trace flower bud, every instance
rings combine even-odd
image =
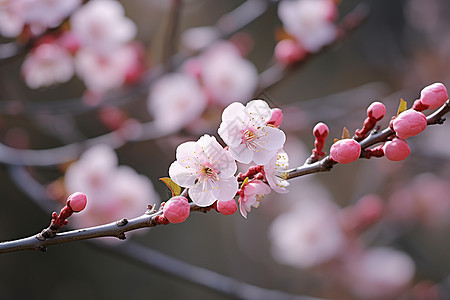
[[[344,139],[338,141],[331,146],[330,153],[331,158],[335,161],[341,164],[345,164],[350,163],[358,159],[360,155],[361,151],[361,147],[359,143],[353,139]]]
[[[283,114],[281,109],[277,108],[272,108],[274,109],[271,109],[272,114],[271,118],[267,123],[267,124],[272,125],[276,127],[279,127],[281,124],[283,120]]]
[[[181,223],[185,221],[188,217],[190,213],[190,206],[188,202],[187,198],[180,196],[175,196],[177,197],[173,197],[165,203],[163,210],[163,215],[172,223]]]
[[[74,212],[79,212],[83,210],[86,207],[87,203],[87,198],[85,194],[78,192],[76,192],[68,196],[66,205],[67,204]]]
[[[275,47],[274,52],[274,56],[277,62],[285,66],[291,65],[301,60],[305,57],[307,53],[305,49],[295,41],[291,39],[282,39]]]
[[[328,127],[325,123],[320,122],[316,124],[313,129],[313,133],[315,137],[320,137],[324,138],[328,136],[329,132],[329,128]]]
[[[430,109],[436,109],[443,105],[448,99],[448,95],[446,87],[441,83],[434,83],[422,89],[420,99],[421,103],[425,105]]]
[[[368,107],[367,111],[367,115],[368,117],[376,119],[378,121],[380,120],[385,116],[386,112],[386,108],[384,104],[380,102],[374,102]]]
[[[389,160],[396,161],[401,161],[405,159],[409,156],[410,152],[410,148],[407,142],[404,140],[397,138],[395,138],[391,141],[389,141],[384,144],[383,149],[385,155]]]
[[[402,139],[406,139],[409,137],[417,135],[425,129],[427,125],[427,120],[424,114],[414,110],[410,109],[403,112],[393,120],[393,128],[397,136]]]
[[[217,211],[222,214],[225,215],[230,215],[234,214],[237,210],[237,204],[235,200],[233,198],[232,200],[226,201],[217,201]]]

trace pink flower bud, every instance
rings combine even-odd
[[[329,133],[329,129],[327,125],[324,123],[321,122],[317,123],[313,129],[313,133],[315,137],[323,137],[323,138],[327,137]]]
[[[443,105],[448,99],[448,95],[446,87],[441,83],[434,83],[422,89],[420,98],[419,100],[430,109],[436,109]]]
[[[367,115],[369,118],[373,118],[377,120],[378,121],[382,119],[385,116],[386,112],[386,108],[384,104],[380,102],[374,102],[368,107],[367,111]]]
[[[237,204],[235,200],[234,199],[227,201],[217,201],[217,211],[224,215],[230,215],[234,214],[237,210]]]
[[[383,149],[384,153],[389,160],[396,161],[401,161],[405,159],[409,156],[410,152],[410,148],[407,142],[404,140],[397,138],[395,138],[391,141],[389,141],[384,144]]]
[[[181,223],[185,221],[188,217],[190,213],[190,206],[188,202],[187,198],[180,196],[176,196],[167,201],[164,206],[163,211],[164,216],[172,223]]]
[[[85,194],[78,192],[76,192],[67,197],[67,206],[68,206],[75,212],[79,212],[83,210],[86,207],[87,203],[87,198]]]
[[[293,64],[303,59],[307,54],[306,50],[302,47],[295,41],[291,39],[282,39],[275,47],[274,52],[274,56],[276,60],[283,65],[286,66]]]
[[[360,155],[361,151],[361,147],[359,143],[353,139],[344,139],[338,141],[331,146],[330,153],[331,158],[335,161],[341,164],[345,164],[350,163],[358,159]]]
[[[281,109],[277,108],[272,108],[274,109],[271,109],[272,114],[271,119],[266,123],[272,125],[276,127],[279,127],[281,124],[283,120],[283,114]]]
[[[406,139],[409,137],[417,135],[425,129],[427,125],[427,121],[425,116],[423,113],[410,109],[403,112],[393,120],[393,128],[397,136],[402,139]]]

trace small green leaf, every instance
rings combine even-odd
[[[342,139],[350,139],[351,137],[349,132],[346,127],[343,128]]]
[[[167,177],[163,177],[163,178],[158,179],[165,183],[167,187],[171,190],[172,196],[172,197],[177,196],[179,196],[181,193],[181,187],[174,182],[173,182],[171,178]]]
[[[405,111],[406,109],[407,111],[407,102],[405,101],[401,98],[400,101],[399,108],[398,106],[397,116],[401,113]]]

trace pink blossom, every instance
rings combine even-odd
[[[101,53],[87,48],[83,48],[77,52],[75,60],[75,69],[78,76],[82,79],[89,90],[99,93],[103,93],[112,89],[117,88],[124,84],[130,69],[134,67],[138,58],[137,49],[131,45],[127,45],[119,48],[112,49],[107,53]]]
[[[339,226],[337,218],[337,213],[338,209],[336,205],[326,198],[301,198],[294,207],[274,219],[269,229],[269,238],[271,242],[271,252],[274,258],[279,262],[283,264],[304,268],[308,268],[318,266],[329,261],[340,254],[344,248],[346,241],[345,237]]]
[[[124,9],[119,1],[105,0],[92,0],[85,4],[73,14],[70,20],[72,31],[78,38],[83,46],[87,46],[92,48],[105,54],[117,47],[120,47],[134,38],[137,32],[136,24],[130,19],[125,16]]]
[[[392,141],[388,141],[383,145],[383,149],[384,153],[389,160],[396,161],[401,161],[405,159],[409,156],[410,152],[410,148],[407,142],[404,140],[398,138],[394,138]]]
[[[224,215],[230,215],[234,214],[237,210],[237,204],[235,200],[233,198],[232,200],[226,201],[217,201],[217,211]]]
[[[386,108],[384,104],[380,102],[374,102],[368,107],[367,111],[367,115],[369,118],[373,118],[377,120],[378,121],[382,119],[385,116],[386,112]]]
[[[155,204],[159,202],[159,198],[148,178],[142,175],[137,174],[135,170],[127,166],[118,166],[118,160],[114,151],[109,147],[105,145],[98,145],[89,149],[81,156],[79,160],[71,164],[67,170],[64,178],[64,182],[67,192],[70,193],[81,191],[89,197],[89,203],[82,213],[71,217],[75,223],[77,227],[83,227],[99,225],[111,222],[116,221],[122,218],[132,218],[143,214],[148,204]]]
[[[263,182],[257,179],[253,179],[247,183],[241,188],[239,200],[238,200],[240,208],[240,212],[243,217],[247,219],[247,213],[251,211],[252,206],[256,208],[260,206],[260,202],[264,197],[264,195],[269,194],[271,190],[269,186]]]
[[[281,109],[277,108],[273,108],[272,110],[271,108],[272,115],[270,119],[267,123],[269,125],[271,125],[275,127],[279,127],[281,124],[283,120],[283,113]]]
[[[267,123],[271,118],[272,112],[267,103],[262,100],[254,100],[249,102],[246,106],[237,102],[231,104],[223,111],[222,118],[222,122],[218,130],[219,135],[229,147],[229,150],[232,157],[242,163],[249,163],[253,161],[257,164],[262,165],[267,164],[283,146],[285,141],[285,133],[279,129],[272,126],[268,126]]]
[[[333,41],[337,35],[337,29],[333,21],[336,17],[337,13],[337,9],[333,0],[284,0],[279,2],[278,10],[278,14],[287,32],[296,38],[299,43],[309,52],[316,52],[326,45]]]
[[[275,47],[274,52],[274,56],[277,62],[285,66],[291,65],[301,60],[306,57],[307,51],[300,45],[295,41],[291,39],[282,39]]]
[[[392,124],[393,129],[398,137],[402,139],[406,139],[410,137],[418,134],[426,128],[427,124],[427,120],[424,114],[414,110],[410,109],[403,112],[398,116],[394,120]]]
[[[163,211],[163,215],[172,223],[181,223],[185,221],[189,216],[190,212],[190,206],[188,202],[187,198],[180,196],[175,196],[177,197],[173,197],[167,201],[164,205]]]
[[[22,31],[25,24],[25,16],[27,8],[27,0],[6,0],[0,2],[0,33],[2,36],[12,38],[18,36]]]
[[[440,83],[434,83],[428,86],[426,86],[423,90],[422,88],[420,99],[419,99],[422,103],[424,105],[428,106],[429,109],[436,109],[443,105],[448,99],[448,95],[447,90],[444,84]]]
[[[349,273],[348,280],[348,285],[357,298],[373,300],[378,299],[397,299],[404,290],[410,283],[414,276],[415,270],[415,265],[412,259],[406,253],[385,247],[379,247],[370,249],[358,255],[352,255],[349,259],[348,269]]]
[[[284,150],[280,149],[274,157],[264,166],[264,170],[265,176],[271,188],[275,191],[279,193],[286,193],[289,191],[285,188],[290,185],[289,184],[286,179],[286,172],[289,166],[289,158],[287,154]]]
[[[83,210],[86,207],[87,203],[87,198],[85,194],[78,192],[76,192],[68,196],[67,202],[67,206],[68,206],[75,212],[79,212]]]
[[[216,141],[215,137],[204,135],[196,142],[186,142],[178,146],[176,153],[177,160],[171,164],[169,171],[169,175],[174,182],[183,187],[189,188],[189,195],[193,202],[198,205],[204,207],[213,204],[216,200],[223,201],[228,201],[234,197],[238,188],[238,183],[234,174],[237,169],[236,162],[232,159],[227,150],[223,149],[221,145]]]
[[[35,89],[41,87],[49,86],[53,84],[66,82],[71,79],[74,73],[74,69],[72,57],[65,49],[55,43],[46,43],[38,46],[27,56],[22,66],[22,73],[28,86]]]
[[[162,77],[152,85],[147,104],[155,119],[156,125],[160,128],[171,132],[179,130],[194,120],[200,117],[207,104],[207,100],[198,82],[191,77],[181,73],[171,73]]]
[[[251,98],[257,86],[258,74],[256,67],[248,60],[243,58],[240,54],[238,49],[232,44],[223,42],[214,46],[200,57],[202,65],[202,79],[204,87],[213,100],[224,106],[236,101],[243,102]]]
[[[27,7],[25,16],[25,22],[30,25],[30,28],[33,34],[36,35],[43,33],[47,28],[52,28],[57,26],[67,17],[81,4],[82,0],[33,0],[31,1],[27,1]]]
[[[343,139],[336,142],[331,146],[330,153],[331,158],[335,161],[341,164],[345,164],[350,163],[358,159],[360,155],[361,151],[361,147],[359,143],[353,139]]]

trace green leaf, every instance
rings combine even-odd
[[[400,101],[399,108],[398,106],[397,116],[401,113],[405,111],[406,109],[407,111],[407,102],[405,101],[401,98]]]
[[[165,183],[167,187],[171,190],[172,196],[172,197],[177,196],[179,196],[181,193],[181,187],[174,182],[173,182],[171,178],[167,177],[163,177],[163,178],[158,179]]]

